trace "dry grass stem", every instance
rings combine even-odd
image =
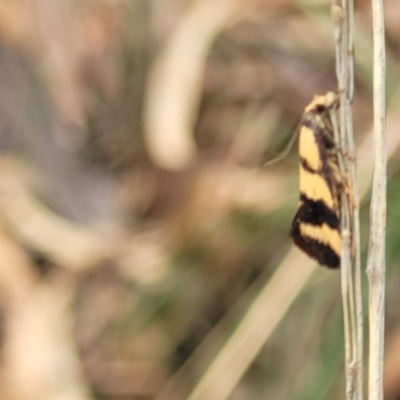
[[[192,132],[197,114],[202,86],[203,71],[210,47],[218,33],[225,27],[227,23],[236,13],[240,0],[231,1],[227,0],[212,1],[208,0],[196,0],[189,8],[187,12],[182,18],[152,69],[147,89],[144,119],[146,131],[145,137],[149,153],[155,163],[166,169],[173,170],[182,169],[192,161],[197,151]]]
[[[315,268],[315,264],[309,262],[305,255],[299,255],[298,249],[292,248],[277,271],[268,283],[260,292],[254,300],[240,324],[207,370],[205,374],[187,400],[217,399],[222,400],[227,399],[235,387],[270,335],[286,313],[288,309],[311,275]]]
[[[367,265],[367,272],[369,283],[369,372],[368,399],[373,400],[383,400],[383,372],[384,352],[385,276],[386,262],[385,258],[386,244],[386,216],[387,198],[386,194],[387,178],[386,170],[387,166],[386,134],[385,125],[386,121],[385,92],[385,33],[383,0],[372,0],[374,58],[373,83],[374,105],[374,129],[373,133],[374,143],[374,168],[370,214],[370,232],[369,249]]]
[[[10,397],[25,400],[43,399],[48,400],[64,399],[85,400],[91,398],[85,381],[80,371],[80,362],[72,339],[71,328],[71,320],[72,316],[69,310],[71,292],[68,284],[60,281],[56,285],[50,284],[41,284],[32,264],[23,249],[2,231],[0,231],[0,250],[2,255],[0,265],[0,287],[7,309],[7,323],[4,334],[3,367],[6,372],[4,378],[2,390],[6,390]]]
[[[342,193],[342,265],[341,276],[344,322],[346,372],[346,399],[354,399],[361,400],[363,391],[363,344],[361,282],[359,211],[359,199],[355,159],[355,152],[353,125],[351,104],[353,99],[354,83],[353,39],[354,25],[354,6],[352,0],[337,0],[332,3],[332,14],[334,25],[334,29],[336,56],[336,68],[340,98],[340,127],[339,132],[336,136],[340,147],[339,158],[342,175],[348,182],[349,193]],[[347,153],[350,157],[343,155]]]
[[[41,252],[54,262],[67,268],[80,270],[95,266],[108,255],[108,248],[100,237],[90,230],[71,222],[48,209],[33,196],[24,182],[24,167],[15,160],[5,157],[0,160],[0,216],[6,227],[19,239],[31,248]]]

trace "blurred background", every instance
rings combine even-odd
[[[336,88],[333,34],[328,1],[315,0],[0,0],[0,398],[8,400],[137,400],[222,399],[217,385],[229,386],[228,399],[342,399],[344,390],[342,317],[339,273],[316,267],[297,250],[293,250],[288,234],[298,199],[298,158],[296,145],[282,162],[262,167],[283,150],[296,130],[304,108],[314,96]],[[388,272],[386,334],[385,399],[400,399],[400,230],[400,150],[400,3],[396,0],[386,0],[389,176]],[[360,175],[363,259],[368,238],[368,195],[371,176],[372,69],[371,14],[369,1],[356,1],[354,122]],[[210,366],[237,326],[250,326],[250,336],[242,336],[237,356],[215,375]],[[207,391],[194,390],[207,372],[215,376]],[[259,298],[273,281],[276,287],[265,300]],[[253,309],[254,326],[247,325],[248,309]],[[234,384],[227,382],[238,367],[240,371]],[[260,346],[252,352],[253,334]],[[287,271],[281,280],[273,280],[280,271]]]

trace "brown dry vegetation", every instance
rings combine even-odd
[[[343,350],[339,274],[315,266],[292,247],[287,234],[297,201],[297,154],[294,148],[286,159],[267,168],[261,166],[284,148],[297,126],[304,106],[316,95],[335,89],[333,34],[327,2],[274,0],[63,0],[0,0],[0,289],[1,331],[0,397],[9,400],[108,400],[147,399],[170,400],[190,399],[218,400],[229,386],[230,399],[343,399]],[[386,399],[400,399],[400,323],[399,220],[400,70],[399,1],[387,0],[388,78],[388,138],[390,158],[389,204]],[[371,27],[369,3],[361,0],[356,6],[356,89],[354,113],[361,188],[367,194],[371,173]],[[368,230],[367,201],[362,202],[362,237],[365,244]],[[207,387],[198,384],[205,372],[210,374]],[[222,360],[220,370],[209,367],[214,358]],[[226,342],[230,346],[224,354],[219,352]],[[227,342],[234,331],[236,340]]]

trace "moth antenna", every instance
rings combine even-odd
[[[277,156],[266,162],[261,167],[265,167],[275,163],[284,159],[289,153],[294,144],[295,141],[298,135],[298,132],[301,125],[301,121],[297,126],[290,140],[282,152]]]

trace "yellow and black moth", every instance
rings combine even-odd
[[[341,203],[340,199],[342,186],[337,154],[338,147],[335,143],[331,111],[338,107],[338,96],[332,92],[328,92],[325,96],[316,96],[313,100],[305,109],[300,125],[299,139],[300,173],[300,199],[297,211],[292,223],[291,236],[295,244],[308,255],[322,265],[332,268],[340,268],[341,244],[340,215]]]

